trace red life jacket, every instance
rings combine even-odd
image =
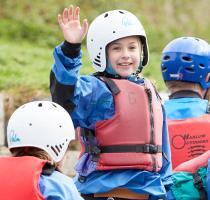
[[[47,161],[39,159],[35,157],[29,156],[26,156],[22,157],[1,157],[0,160],[0,185],[1,183],[0,190],[0,199],[5,200],[44,200],[44,198],[40,192],[39,189],[39,178],[43,167]]]
[[[89,145],[82,144],[84,149],[93,156],[94,159],[97,163],[97,170],[128,169],[140,169],[150,171],[159,171],[162,166],[162,133],[163,117],[161,101],[160,101],[154,88],[151,83],[147,80],[141,85],[122,79],[110,79],[102,77],[103,80],[112,92],[115,104],[115,115],[110,119],[97,122],[94,134],[90,131],[85,133],[87,139],[89,143]],[[93,144],[96,138],[97,146]]]
[[[204,114],[203,116],[195,118],[190,118],[182,120],[168,120],[169,134],[171,150],[172,160],[172,165],[173,169],[177,167],[179,165],[184,162],[192,159],[202,154],[208,150],[210,149],[210,115],[208,114]]]

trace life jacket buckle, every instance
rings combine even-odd
[[[158,152],[158,146],[150,144],[145,144],[143,147],[143,152],[145,153],[149,153],[154,154]]]
[[[97,146],[94,146],[90,148],[90,153],[94,155],[98,155],[102,152],[101,151]]]

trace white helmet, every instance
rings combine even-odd
[[[105,70],[107,62],[106,57],[106,46],[111,42],[124,37],[135,35],[140,36],[143,46],[143,57],[142,66],[145,66],[148,62],[149,56],[147,40],[146,34],[144,29],[142,25],[136,16],[129,12],[125,10],[113,10],[102,14],[97,17],[91,24],[88,31],[87,36],[87,47],[90,57],[92,64],[96,71],[102,72]]]
[[[66,151],[71,140],[75,139],[75,135],[74,128],[71,118],[67,111],[59,105],[55,103],[48,101],[35,101],[33,102],[27,103],[18,108],[12,115],[9,120],[7,128],[7,136],[8,144],[9,148],[24,147],[36,147],[41,149],[47,152],[52,158],[55,162],[59,162],[63,157]]]

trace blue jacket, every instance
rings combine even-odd
[[[181,98],[171,99],[165,102],[164,105],[166,112],[167,118],[170,119],[184,119],[202,116],[202,115],[206,113],[207,108],[208,104],[208,101],[200,98],[191,98],[187,97],[189,98]]]
[[[42,175],[40,176],[39,185],[40,191],[45,199],[48,200],[83,200],[83,199],[80,195],[72,179],[57,171],[54,171],[51,175],[47,176],[46,175]]]
[[[55,61],[51,73],[51,89],[52,99],[66,108],[69,112],[76,128],[78,126],[94,130],[96,122],[99,121],[111,118],[115,112],[113,97],[111,92],[103,82],[91,75],[82,76],[79,72],[81,65],[82,67],[81,58],[81,51],[77,57],[71,58],[64,55],[62,46],[57,46],[54,51],[54,57]],[[106,192],[114,188],[123,187],[138,193],[147,193],[152,195],[151,199],[155,196],[164,198],[166,194],[165,188],[171,185],[171,179],[170,177],[172,172],[171,168],[169,143],[168,136],[165,112],[164,115],[163,130],[163,167],[159,173],[137,170],[96,171],[89,174],[84,182],[82,183],[75,177],[75,183],[79,191],[84,194],[88,194]],[[78,162],[91,162],[87,157],[83,160]],[[138,81],[132,80],[138,84]]]

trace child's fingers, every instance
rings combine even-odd
[[[68,20],[73,20],[73,5],[70,5],[69,9],[68,10]]]
[[[83,21],[82,30],[84,36],[87,32],[88,28],[88,23],[87,19],[84,19]]]
[[[80,9],[79,7],[76,7],[74,14],[73,20],[74,19],[75,20],[79,20],[80,16],[79,17]]]
[[[62,28],[64,25],[62,18],[62,17],[59,13],[57,19],[60,26]]]
[[[67,23],[68,21],[68,9],[66,7],[63,11],[63,23]]]

